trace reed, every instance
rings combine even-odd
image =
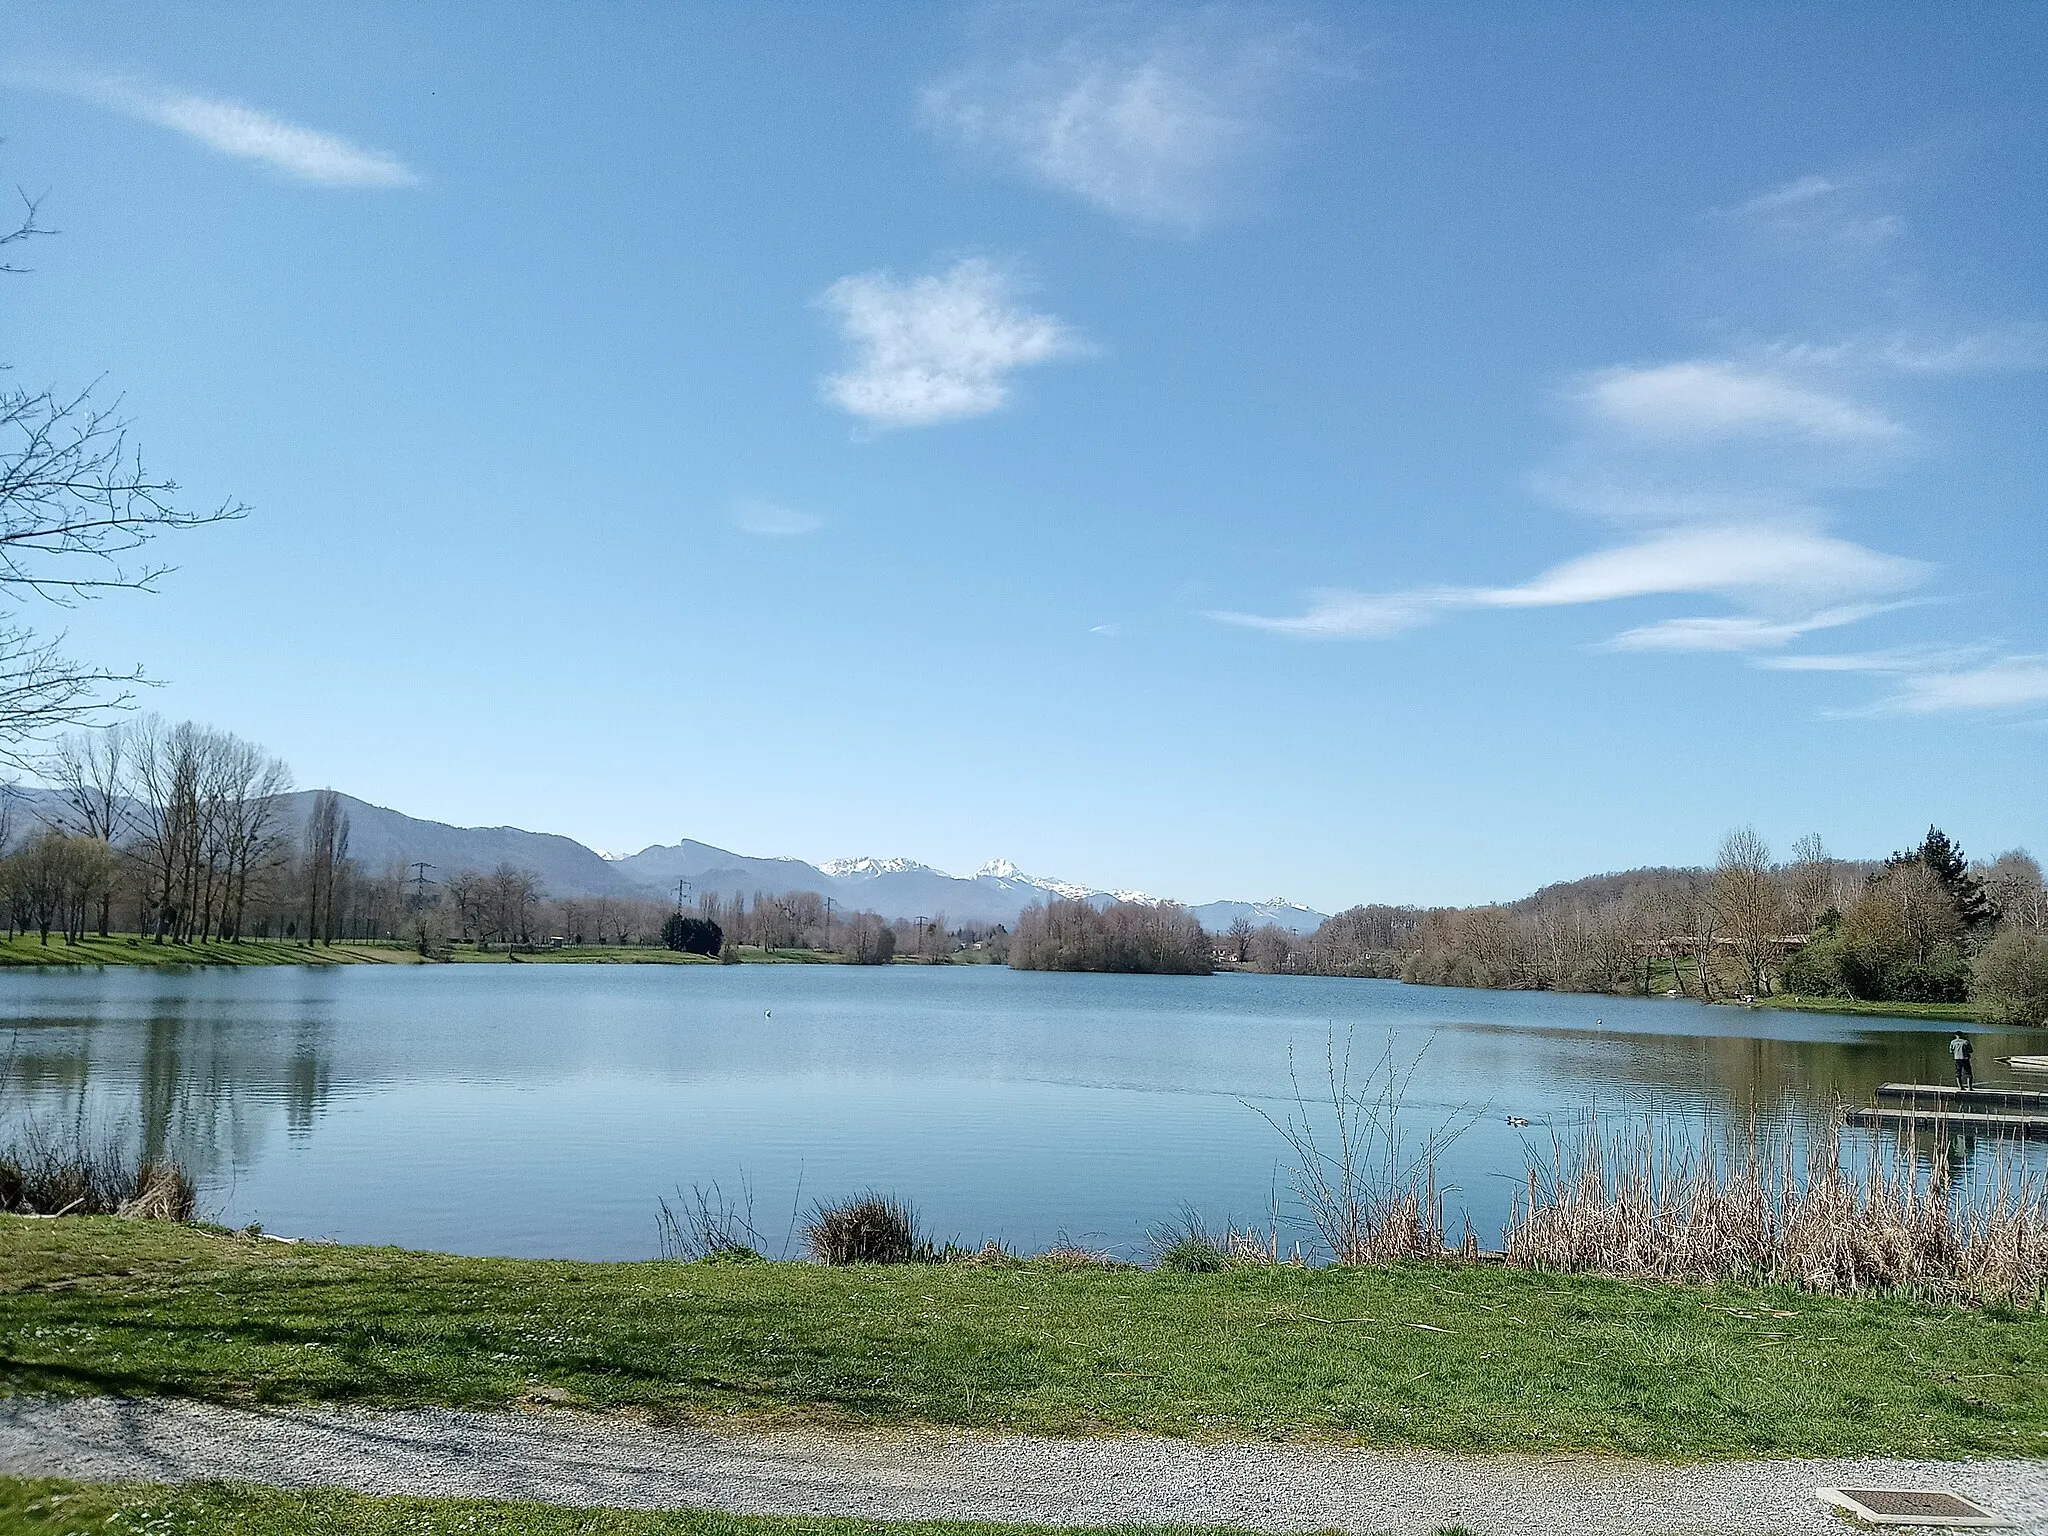
[[[1396,1062],[1392,1036],[1379,1057],[1361,1074],[1354,1066],[1354,1037],[1347,1033],[1340,1051],[1334,1032],[1327,1043],[1322,1086],[1312,1095],[1304,1087],[1289,1051],[1295,1105],[1283,1120],[1252,1104],[1283,1139],[1293,1155],[1293,1192],[1337,1264],[1362,1265],[1445,1258],[1447,1250],[1443,1195],[1437,1162],[1476,1120],[1476,1112],[1461,1113],[1418,1134],[1406,1109],[1407,1094],[1428,1047],[1404,1065]],[[1277,1223],[1269,1251],[1278,1260]]]
[[[710,1260],[730,1262],[759,1261],[765,1244],[753,1222],[754,1198],[751,1183],[742,1176],[741,1197],[736,1201],[727,1198],[716,1180],[708,1187],[694,1184],[686,1197],[678,1187],[676,1206],[664,1199],[658,1200],[657,1229],[662,1258],[688,1262]]]
[[[137,1158],[111,1136],[96,1143],[77,1133],[64,1135],[45,1124],[32,1122],[18,1130],[0,1152],[0,1212],[31,1216],[112,1215],[132,1218],[191,1221],[196,1209],[196,1189],[190,1177],[173,1160]]]
[[[1603,1130],[1596,1119],[1576,1144],[1553,1141],[1548,1164],[1530,1163],[1526,1188],[1504,1232],[1505,1261],[1521,1268],[1668,1281],[1777,1283],[1819,1292],[1904,1292],[1957,1303],[2040,1305],[2048,1295],[2048,1179],[2005,1149],[1995,1149],[1982,1173],[1959,1181],[1944,1156],[1921,1166],[1904,1145],[1869,1139],[1858,1156],[1846,1146],[1839,1110],[1810,1133],[1802,1155],[1788,1131],[1762,1132],[1752,1120],[1739,1134],[1715,1142],[1653,1118]]]

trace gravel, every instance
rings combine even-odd
[[[672,1428],[560,1410],[489,1414],[430,1409],[380,1412],[337,1408],[239,1410],[167,1399],[0,1400],[0,1474],[172,1482],[223,1477],[290,1487],[339,1486],[373,1493],[525,1499],[564,1505],[630,1508],[697,1507],[737,1512],[1092,1525],[1132,1522],[1236,1525],[1277,1532],[1328,1529],[1420,1533],[1459,1523],[1477,1532],[1684,1533],[1844,1532],[1845,1526],[1813,1496],[1817,1486],[1948,1487],[1991,1507],[2031,1536],[2048,1536],[2048,1461],[1782,1460],[1678,1466],[1592,1456],[1471,1456],[1286,1444],[1215,1444],[1153,1438],[1074,1440],[929,1431],[854,1435],[806,1429],[762,1434]]]

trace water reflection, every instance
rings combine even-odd
[[[762,1229],[780,1237],[795,1207],[817,1196],[877,1183],[916,1198],[941,1236],[999,1235],[1032,1247],[1064,1234],[1133,1251],[1150,1223],[1190,1200],[1214,1218],[1261,1216],[1285,1175],[1284,1150],[1262,1116],[1319,1093],[1327,1049],[1350,1039],[1361,1069],[1383,1052],[1416,1067],[1407,1098],[1417,1123],[1466,1111],[1480,1116],[1446,1162],[1453,1204],[1490,1238],[1522,1178],[1527,1146],[1577,1134],[1590,1110],[1800,1131],[1835,1101],[1862,1102],[1885,1080],[1941,1081],[1947,1028],[1929,1023],[1715,1008],[1689,1002],[1481,992],[1295,977],[1143,978],[1033,975],[989,969],[559,967],[0,975],[0,1044],[9,1108],[138,1134],[146,1151],[184,1160],[219,1216],[289,1231],[471,1251],[633,1257],[653,1251],[652,1202],[680,1182],[750,1179]],[[1980,1040],[1978,1060],[2048,1048],[2048,1035],[2010,1031]],[[1968,1169],[1991,1150],[1961,1141],[1923,1151]]]

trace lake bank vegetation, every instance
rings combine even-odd
[[[1478,1451],[1583,1450],[1691,1459],[1768,1454],[2037,1455],[2048,1432],[2048,1316],[2021,1309],[1959,1309],[1874,1293],[1824,1295],[1772,1287],[1651,1285],[1487,1264],[1421,1263],[1319,1267],[1231,1262],[1213,1273],[1012,1258],[915,1264],[529,1262],[261,1240],[171,1223],[0,1218],[0,1393],[164,1393],[235,1404],[329,1401],[496,1409],[540,1402],[732,1423],[929,1424],[1000,1431],[1315,1438]]]
[[[1189,911],[1175,903],[1118,901],[1099,907],[1085,900],[1057,898],[1025,908],[1009,938],[1008,963],[1014,969],[1194,975],[1209,975],[1215,968],[1214,943]]]
[[[1883,862],[1838,860],[1809,837],[1783,862],[1748,828],[1729,833],[1713,868],[1650,868],[1553,885],[1518,901],[1465,908],[1351,907],[1304,935],[1241,921],[1213,936],[1174,902],[1048,900],[1008,926],[841,911],[816,891],[679,891],[676,897],[551,897],[531,869],[446,870],[397,860],[374,871],[349,854],[350,822],[339,796],[321,790],[297,819],[282,809],[291,775],[279,760],[229,733],[145,717],[60,739],[39,769],[52,789],[34,797],[0,793],[0,963],[266,963],[395,958],[378,947],[402,944],[424,960],[489,958],[803,960],[861,964],[1007,963],[1018,969],[1203,975],[1218,968],[1494,988],[1685,996],[1707,1001],[1822,999],[2019,1024],[2048,1021],[2048,908],[2039,863],[2020,849],[1974,864],[1938,829]]]
[[[1937,828],[1916,846],[1877,863],[1834,859],[1816,838],[1804,839],[1784,863],[1748,828],[1728,834],[1712,869],[1643,869],[1554,885],[1515,902],[1467,908],[1358,907],[1338,914],[1304,937],[1241,923],[1221,940],[1224,961],[1250,970],[1389,978],[1429,984],[1536,990],[1680,995],[1708,1001],[1786,997],[1958,1008],[1966,1004],[1996,1023],[2048,1021],[2048,904],[2039,863],[2020,849],[1974,864]]]

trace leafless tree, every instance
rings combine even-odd
[[[129,730],[121,722],[100,731],[73,731],[58,741],[42,766],[41,773],[62,795],[69,831],[95,838],[111,850],[129,826],[130,813],[125,792],[129,757]],[[105,937],[110,929],[112,889],[110,884],[102,899],[98,916],[98,932]]]
[[[1986,890],[2000,911],[2002,923],[2035,932],[2048,931],[2048,890],[2044,890],[2041,866],[2031,855],[2020,848],[2002,854],[1981,871]]]
[[[21,601],[38,598],[61,606],[114,589],[149,590],[170,567],[136,559],[163,532],[239,518],[246,508],[232,500],[198,512],[178,505],[176,483],[147,470],[122,418],[119,400],[102,402],[91,387],[81,391],[0,387],[0,601],[11,601],[13,611],[0,614],[0,759],[32,768],[30,743],[52,731],[104,721],[107,710],[127,704],[143,674],[78,662],[65,654],[62,637],[44,637],[18,612]],[[15,227],[0,235],[0,248],[18,247],[50,231],[40,224],[32,201]],[[16,266],[0,263],[0,272],[20,272]]]
[[[348,816],[335,791],[327,788],[316,792],[305,836],[304,868],[307,885],[307,941],[331,944],[337,932],[336,912],[337,898],[346,879],[347,853],[350,829]]]
[[[1775,958],[1784,921],[1782,895],[1768,845],[1750,826],[1730,831],[1722,840],[1717,860],[1710,899],[1722,926],[1733,940],[1753,994],[1764,995],[1771,989],[1771,961]]]
[[[1823,915],[1838,906],[1836,861],[1829,855],[1819,835],[1809,834],[1794,843],[1789,871],[1791,914],[1803,933],[1811,933],[1818,925]]]

